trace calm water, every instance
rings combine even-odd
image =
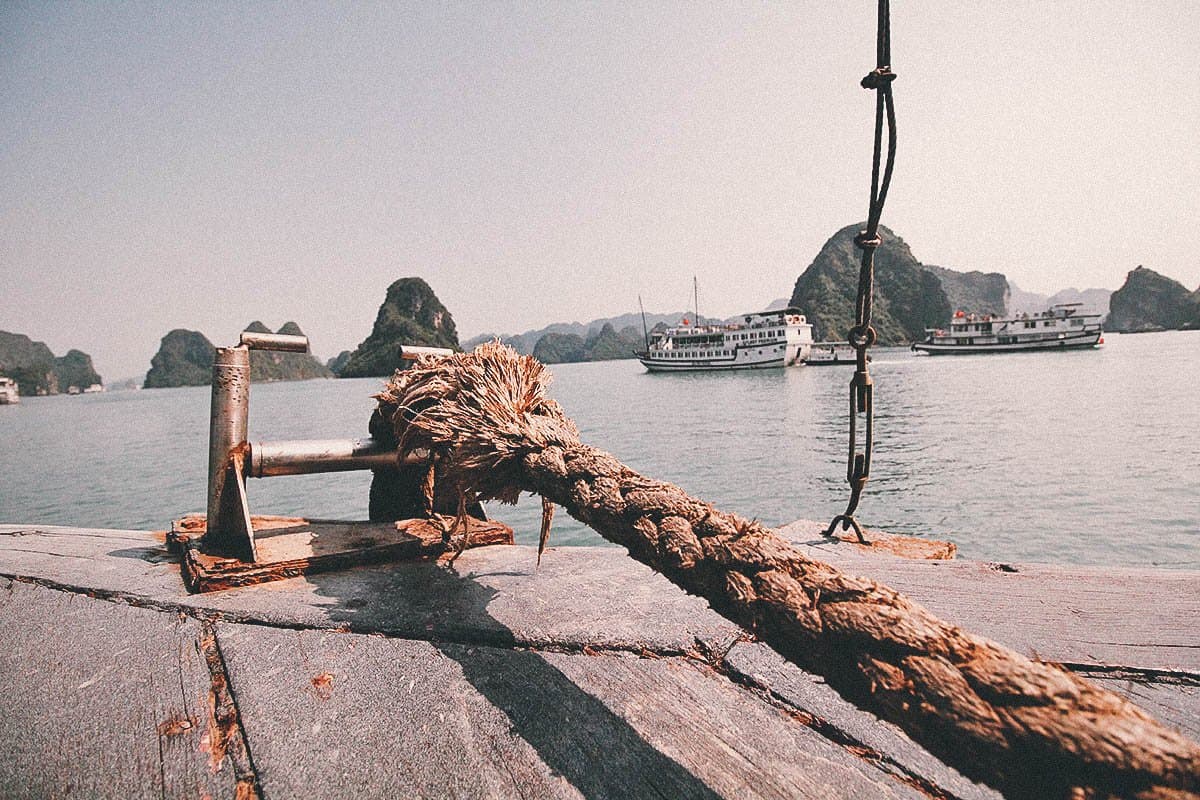
[[[912,356],[907,350],[882,350],[875,357],[877,440],[873,472],[859,515],[869,527],[951,539],[965,557],[999,560],[1200,567],[1200,405],[1193,392],[1200,384],[1200,332],[1110,336],[1101,351],[932,358]],[[585,441],[610,451],[636,470],[676,483],[723,508],[776,525],[799,518],[827,519],[844,507],[846,385],[850,371],[836,367],[746,373],[650,375],[634,361],[556,366],[552,393],[578,422]],[[163,529],[174,516],[204,508],[209,389],[198,387],[69,397],[25,398],[20,406],[0,407],[0,522]],[[251,439],[324,438],[363,435],[379,380],[368,379],[255,385],[251,405]],[[254,512],[365,519],[369,472],[250,481]],[[525,498],[517,508],[491,507],[491,513],[515,526],[520,540],[535,541],[539,503]],[[556,544],[601,543],[591,532],[559,513],[551,540]]]

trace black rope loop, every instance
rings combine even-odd
[[[860,85],[865,89],[874,90],[880,89],[890,84],[896,79],[897,75],[891,71],[889,66],[883,66],[871,71],[860,81]]]
[[[865,330],[860,326],[855,326],[850,329],[848,333],[848,341],[850,345],[856,349],[867,348],[874,346],[877,341],[877,333],[873,326],[869,325],[865,325]]]
[[[863,250],[878,248],[882,243],[882,239],[881,235],[877,233],[872,237],[868,236],[868,231],[861,231],[854,237],[854,242],[856,246]]]

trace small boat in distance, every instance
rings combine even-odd
[[[811,366],[819,366],[856,364],[856,353],[853,347],[847,342],[820,342],[812,345],[809,355],[804,360],[805,364]]]
[[[927,339],[912,345],[913,350],[930,354],[964,354],[1090,348],[1103,344],[1101,321],[1101,315],[1079,313],[1080,303],[1057,304],[1047,311],[1032,315],[1024,314],[1010,318],[990,315],[967,314],[957,310],[947,329],[926,329]]]
[[[685,317],[682,325],[651,332],[645,350],[635,351],[635,355],[648,371],[679,371],[776,368],[799,364],[807,357],[813,342],[812,326],[798,309],[789,308],[742,315],[738,322],[713,325],[691,325]]]
[[[16,382],[11,378],[4,376],[0,376],[0,405],[15,404],[20,402],[19,388]]]

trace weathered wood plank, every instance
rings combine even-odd
[[[709,668],[686,659],[646,659],[627,654],[596,656],[416,642],[329,632],[269,630],[221,623],[217,630],[265,796],[343,797],[354,796],[799,798],[924,797],[920,792],[737,686]]]
[[[351,624],[358,630],[376,629],[395,634],[553,645],[590,643],[603,647],[643,647],[674,652],[700,643],[720,650],[738,631],[710,610],[612,548],[555,548],[548,552],[539,570],[530,547],[490,548],[463,553],[450,577],[433,567],[406,565],[331,573],[318,579],[284,581],[268,590],[236,590],[197,600],[186,600],[178,566],[164,551],[160,533],[8,525],[0,527],[0,575],[31,576],[92,590],[111,591],[225,611],[271,622],[332,627]],[[969,561],[912,561],[863,553],[853,547],[821,540],[818,523],[797,523],[782,530],[815,557],[892,585],[950,621],[1032,656],[1064,663],[1200,673],[1200,641],[1193,635],[1200,606],[1200,571],[983,564]],[[492,619],[482,621],[471,610],[484,601],[465,589],[450,594],[459,605],[440,603],[438,591],[467,579],[486,595]],[[608,587],[599,603],[579,587]]]
[[[1173,680],[1162,678],[1156,681],[1140,676],[1136,678],[1123,678],[1085,673],[1086,677],[1105,688],[1123,695],[1164,723],[1180,731],[1193,739],[1200,740],[1200,682]]]
[[[164,598],[178,596],[184,591],[177,560],[166,551],[164,533],[125,530],[89,529],[36,525],[0,525],[0,575],[31,577],[99,591],[122,592]]]
[[[180,577],[178,560],[166,552],[161,533],[59,528],[43,526],[0,526],[0,574],[54,581],[88,591],[117,592],[132,597],[216,611],[238,618],[288,626],[344,627],[403,636],[546,646],[614,648],[673,653],[699,648],[723,652],[742,631],[694,598],[612,548],[558,548],[548,551],[539,569],[534,548],[510,546],[489,547],[465,551],[451,568],[424,563],[396,563],[283,580],[271,584],[189,596]]]
[[[732,674],[747,684],[760,687],[802,714],[813,718],[813,723],[832,737],[844,739],[871,750],[895,764],[896,768],[937,787],[942,791],[963,800],[994,800],[1002,796],[994,790],[967,779],[914,742],[898,727],[846,702],[819,677],[803,671],[763,644],[743,642],[735,645],[726,656],[725,664]]]
[[[621,768],[636,771],[645,792],[665,786],[734,796],[732,762],[797,781],[777,760],[844,755],[847,739],[865,746],[882,770],[855,756],[852,768],[896,792],[890,772],[959,797],[993,797],[928,756],[895,730],[852,708],[801,671],[782,669],[760,645],[733,644],[740,630],[615,548],[555,548],[537,569],[535,548],[503,546],[466,551],[452,568],[428,563],[378,565],[200,596],[188,596],[159,535],[145,532],[80,530],[45,526],[0,526],[0,575],[19,575],[76,587],[78,595],[0,580],[0,676],[10,689],[0,695],[0,765],[0,795],[49,795],[63,776],[85,795],[142,796],[110,777],[117,772],[145,780],[156,769],[159,739],[165,737],[160,784],[168,796],[188,796],[200,784],[221,796],[233,783],[229,760],[202,785],[204,733],[190,723],[198,702],[168,704],[160,675],[174,674],[175,693],[209,679],[196,649],[197,622],[180,618],[172,609],[216,611],[225,618],[290,627],[347,628],[411,638],[510,646],[506,649],[397,641],[328,632],[296,632],[229,624],[231,648],[247,636],[239,676],[256,686],[290,674],[289,690],[322,693],[352,684],[364,710],[313,717],[322,730],[348,724],[346,751],[366,755],[372,742],[419,723],[429,747],[470,751],[457,757],[462,774],[450,777],[414,772],[427,794],[456,793],[463,796],[603,796],[613,788],[596,770],[601,746],[644,748]],[[809,538],[806,548],[818,558],[887,582],[964,627],[1048,660],[1131,669],[1132,680],[1106,672],[1088,676],[1130,697],[1164,722],[1200,737],[1200,693],[1194,623],[1200,606],[1200,572],[909,562]],[[725,664],[740,680],[757,681],[816,728],[787,720],[820,740],[787,739],[760,716],[772,707],[688,659],[623,658],[606,649],[727,656]],[[258,650],[288,635],[305,644],[319,640],[330,665],[303,679],[291,673],[289,643],[265,661]],[[405,679],[415,686],[450,681],[430,710],[375,684]],[[759,740],[729,742],[729,730],[761,727],[780,741],[778,753]],[[89,590],[155,605],[158,611],[88,598]],[[558,742],[581,719],[598,728],[577,742]],[[339,649],[347,641],[371,655],[361,662]],[[525,753],[514,766],[499,758],[505,747]],[[713,678],[724,687],[708,702],[700,696]],[[482,780],[469,773],[475,767],[509,775]],[[699,710],[700,721],[672,708],[682,702]],[[558,654],[522,652],[524,646],[572,651]],[[278,657],[280,673],[254,677]],[[389,728],[372,727],[371,717],[388,721]],[[1156,677],[1153,669],[1187,673]],[[400,675],[391,661],[408,665]],[[659,784],[645,775],[664,773]]]
[[[798,544],[807,554],[850,572],[863,575],[899,590],[948,621],[1032,657],[1063,663],[1185,672],[1200,676],[1200,638],[1196,633],[1196,621],[1200,616],[1200,572],[1187,570],[996,564],[968,561],[918,561],[871,554],[820,538],[818,523],[800,522],[782,528],[780,533]]]
[[[17,582],[0,581],[0,797],[91,797],[95,798],[234,797],[237,777],[228,755],[213,745],[216,726],[211,711],[212,678],[199,648],[200,624],[194,620]]]
[[[349,627],[358,632],[376,631],[403,637],[558,648],[590,647],[673,653],[700,650],[722,652],[743,632],[695,598],[684,593],[660,576],[611,548],[562,548],[547,553],[538,568],[535,547],[503,546],[466,550],[451,567],[422,563],[399,563],[310,576],[250,588],[190,597],[183,602],[273,624],[315,627]]]

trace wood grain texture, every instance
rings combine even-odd
[[[106,651],[142,664],[141,648],[154,648],[184,624],[177,612],[259,623],[231,626],[251,637],[275,635],[267,626],[340,630],[440,641],[429,652],[465,677],[466,665],[447,654],[459,646],[482,653],[465,688],[483,696],[479,720],[498,708],[512,726],[510,712],[526,722],[528,737],[516,736],[535,751],[523,775],[504,786],[544,787],[550,796],[604,795],[603,777],[586,778],[579,752],[556,750],[555,736],[567,721],[539,727],[535,721],[550,711],[532,699],[525,676],[546,675],[564,697],[563,676],[586,695],[606,677],[573,671],[575,663],[620,661],[624,653],[668,656],[630,660],[697,669],[697,660],[710,660],[756,690],[729,687],[789,718],[843,753],[852,749],[894,783],[898,775],[952,797],[990,797],[897,732],[833,694],[817,679],[784,663],[759,644],[734,644],[741,630],[615,547],[551,548],[537,568],[535,548],[508,546],[465,551],[452,568],[432,563],[378,565],[200,596],[187,595],[158,534],[6,525],[0,529],[0,573],[61,584],[76,594],[0,580],[0,676],[10,676],[18,663],[50,665],[53,653],[63,652],[70,670],[105,664]],[[1195,573],[940,562],[917,563],[821,541],[808,543],[801,531],[799,547],[851,572],[885,575],[931,607],[942,601],[945,616],[1004,644],[1017,644],[1046,659],[1096,665],[1089,678],[1132,699],[1162,722],[1195,738],[1200,717],[1197,682],[1187,668],[1166,674],[1155,671],[1189,653],[1196,612]],[[79,763],[106,772],[133,760],[146,773],[144,747],[126,745],[128,757],[92,751],[101,729],[116,716],[111,708],[70,701],[82,721],[57,720],[46,729],[52,732],[76,723],[88,741],[77,744]],[[0,701],[0,728],[26,736],[23,760],[11,760],[23,780],[34,757],[49,767],[48,776],[73,769],[41,754],[57,747],[56,740],[23,731],[38,724],[28,714],[6,728],[11,699]],[[643,743],[654,738],[635,721],[640,705],[666,704],[684,695],[679,687],[649,678],[650,695],[626,701],[605,694],[602,705],[633,728]],[[1117,642],[1105,618],[1121,618],[1130,609],[1141,616],[1142,647],[1131,636],[1111,647],[1112,661],[1090,662],[1073,658],[1089,640]],[[1015,615],[1039,596],[1071,597],[1076,581],[1086,584],[1075,603],[1108,586],[1088,615],[1063,610],[1060,602],[1041,614]],[[21,687],[35,707],[58,703],[65,686],[39,695],[36,676],[25,676]],[[74,643],[87,640],[78,618],[104,627],[105,650],[82,650]],[[379,738],[390,734],[390,699],[383,693],[373,700]],[[655,742],[653,749],[677,764],[690,763],[670,741]],[[333,676],[309,686],[318,695],[348,683]],[[138,622],[114,633],[107,608]],[[466,797],[501,784],[452,784]],[[965,602],[971,583],[988,592],[988,603]],[[500,655],[531,647],[566,653],[527,653],[529,660]],[[944,591],[943,575],[961,575],[961,588]],[[640,677],[621,668],[610,671],[617,684]],[[716,779],[700,781],[710,790],[736,797]],[[562,775],[559,762],[574,771],[574,780],[539,782]],[[820,753],[803,737],[788,747]],[[692,737],[720,737],[727,733],[690,729]],[[1019,586],[1017,605],[1007,605],[1009,585]],[[396,700],[395,713],[422,715]],[[121,601],[106,602],[86,596],[88,592]],[[749,726],[758,714],[739,711]],[[36,653],[45,638],[51,655]],[[152,617],[170,622],[157,625],[141,622]],[[190,774],[172,766],[164,775]],[[16,735],[4,734],[4,752]],[[32,604],[50,610],[28,614]],[[444,789],[446,778],[427,785]],[[239,702],[249,697],[234,686]]]
[[[961,560],[943,561],[915,561],[871,554],[820,538],[818,522],[797,522],[782,528],[779,533],[811,557],[893,587],[949,622],[993,639],[1027,656],[1062,663],[1184,672],[1200,677],[1200,636],[1196,627],[1200,614],[1200,571],[1125,567],[1116,568],[1050,565],[1002,564]]]
[[[0,525],[0,575],[33,577],[100,591],[130,592],[147,596],[167,597],[177,595],[184,589],[177,559],[167,552],[164,533],[155,532],[37,525],[7,525]]]
[[[200,624],[194,620],[16,582],[0,581],[0,718],[0,796],[15,798],[74,797],[100,798],[235,797],[238,776],[230,760],[212,747],[215,723],[211,711],[211,677],[199,648]]]
[[[684,659],[648,659],[626,654],[596,656],[404,641],[329,632],[270,631],[223,623],[217,629],[266,797],[343,797],[348,784],[363,796],[630,798],[922,798],[924,794],[729,682],[713,670]]]
[[[708,608],[704,601],[680,591],[663,578],[611,548],[563,548],[548,552],[538,568],[535,547],[508,546],[466,550],[452,566],[423,563],[396,563],[287,580],[263,586],[189,597],[180,602],[221,611],[233,617],[282,625],[350,629],[412,638],[567,649],[587,647],[672,654],[691,652],[724,652],[743,631]]]

